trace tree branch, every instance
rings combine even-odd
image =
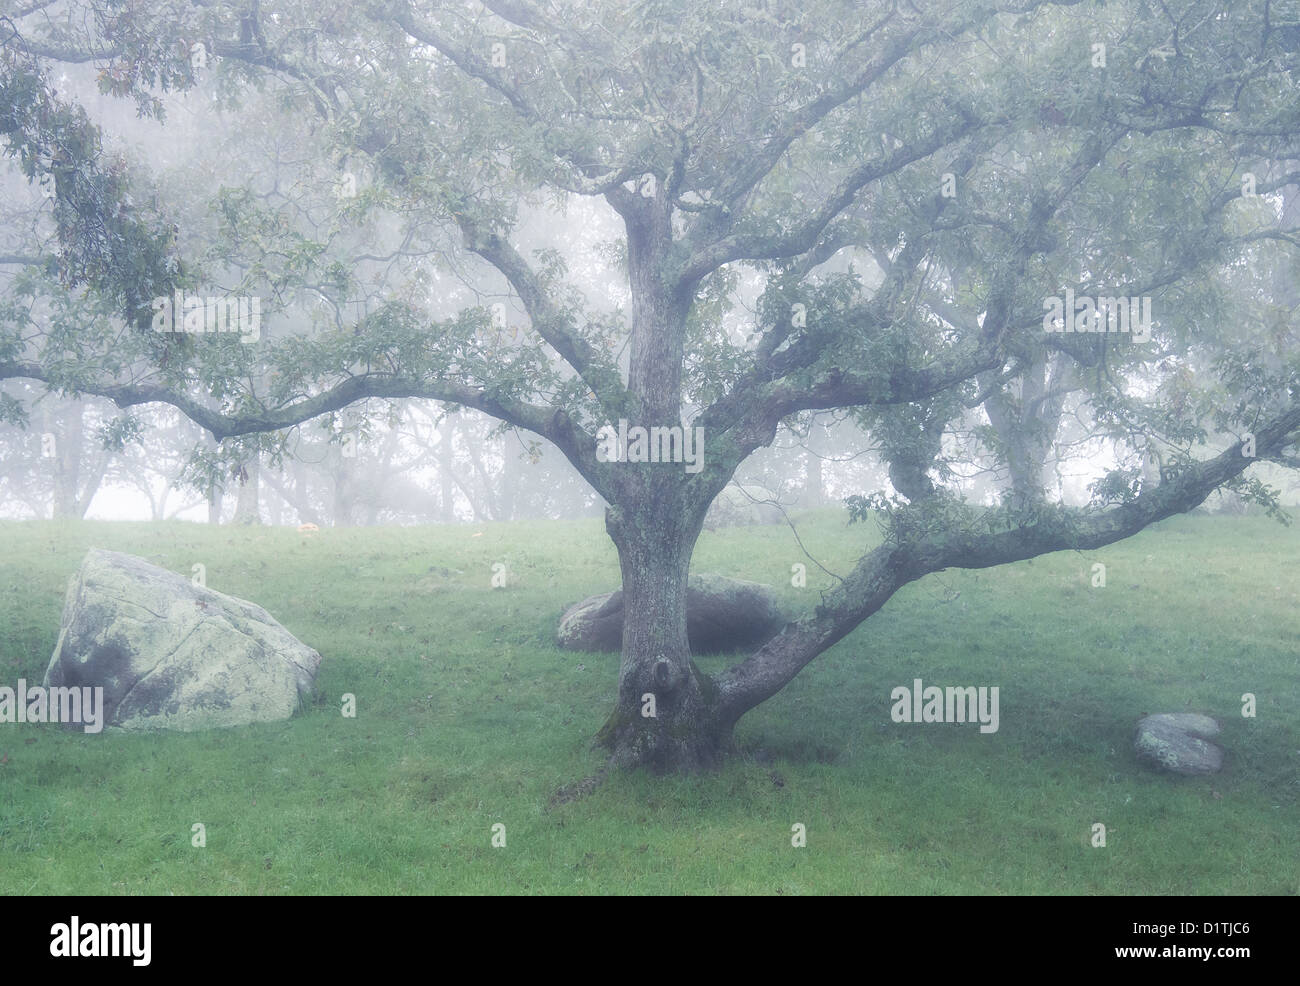
[[[1160,520],[1194,508],[1219,487],[1258,460],[1243,456],[1240,442],[1214,458],[1192,465],[1169,481],[1147,490],[1129,502],[1101,512],[1063,508],[1040,512],[1035,522],[1007,530],[978,533],[973,529],[932,536],[909,536],[885,544],[863,557],[844,581],[829,590],[813,616],[788,624],[782,632],[748,658],[715,678],[723,717],[733,721],[787,684],[804,666],[879,610],[902,586],[947,568],[985,568],[1022,560],[1056,551],[1096,549],[1127,538]],[[1277,455],[1300,424],[1300,405],[1296,405],[1256,431],[1256,453],[1262,458]],[[920,516],[925,507],[903,509]]]
[[[367,373],[347,378],[315,395],[281,407],[252,412],[225,413],[206,406],[188,396],[161,385],[93,381],[76,383],[74,391],[105,397],[123,408],[150,403],[170,404],[212,434],[217,441],[234,436],[285,429],[366,399],[422,398],[467,406],[539,435],[554,443],[592,486],[608,499],[612,499],[609,468],[596,462],[596,440],[577,425],[563,409],[549,409],[452,381],[424,380],[383,373]],[[27,378],[55,384],[55,373],[32,362],[0,362],[0,379]]]
[[[939,128],[927,139],[908,144],[882,157],[865,163],[848,174],[829,197],[810,213],[806,219],[793,229],[779,234],[730,234],[693,253],[677,276],[680,289],[691,290],[703,277],[727,263],[739,260],[766,260],[797,256],[813,248],[828,224],[847,208],[864,186],[934,153],[973,132],[983,124],[966,114],[961,115]]]
[[[626,393],[616,368],[602,362],[597,351],[576,330],[570,318],[557,309],[541,281],[525,260],[506,239],[498,234],[485,232],[467,218],[457,214],[457,220],[466,237],[469,249],[495,267],[510,283],[520,298],[535,330],[579,375],[596,394],[603,404],[615,407]]]

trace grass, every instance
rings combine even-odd
[[[39,681],[55,644],[66,581],[89,546],[128,551],[186,575],[201,562],[210,587],[258,602],[323,656],[318,704],[286,723],[193,734],[85,735],[32,725],[0,724],[0,894],[177,894],[456,893],[1295,894],[1300,892],[1300,722],[1298,532],[1258,518],[1180,517],[1102,552],[1056,554],[988,571],[943,573],[913,585],[739,725],[740,756],[713,774],[679,777],[616,774],[585,798],[550,807],[552,794],[601,766],[590,746],[617,686],[617,656],[561,652],[552,631],[566,603],[617,584],[617,560],[599,521],[297,532],[166,523],[0,523],[0,684]],[[808,610],[831,579],[800,553],[788,529],[772,527],[705,534],[694,568],[775,584],[792,611]],[[1133,762],[1130,734],[1144,712],[1206,711],[1224,722],[1225,770],[1203,780],[1161,776]],[[976,725],[898,725],[889,720],[890,689],[918,677],[933,685],[999,685],[1001,730],[981,735]],[[799,530],[810,552],[840,574],[876,532],[828,510],[804,517]],[[490,587],[493,561],[505,561],[515,581],[504,590]],[[790,586],[791,564],[808,563],[808,588]],[[1257,695],[1258,717],[1241,717],[1242,693]],[[1107,847],[1090,846],[1092,823],[1107,825]],[[1091,587],[1091,565],[1107,565],[1107,587]],[[791,847],[792,824],[806,825],[807,848]],[[339,714],[343,694],[356,695],[356,719]],[[491,847],[491,827],[506,825],[506,848]],[[194,824],[205,826],[206,848],[191,845]],[[703,658],[706,671],[725,666],[726,658]]]

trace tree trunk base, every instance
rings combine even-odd
[[[610,766],[622,769],[647,768],[656,773],[695,772],[714,768],[735,751],[732,724],[722,722],[695,688],[688,700],[666,707],[660,704],[655,717],[643,715],[644,704],[621,701],[597,735],[593,744],[610,752]]]

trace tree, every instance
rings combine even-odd
[[[40,59],[96,57],[105,87],[141,102],[157,87],[194,85],[193,45],[212,55],[210,84],[232,113],[314,146],[292,200],[254,175],[215,196],[221,249],[166,270],[186,288],[232,272],[236,292],[268,297],[267,323],[302,321],[295,292],[310,289],[335,303],[356,287],[350,239],[439,259],[461,282],[432,300],[413,269],[384,271],[382,304],[353,323],[286,331],[250,347],[227,336],[196,339],[178,356],[143,329],[114,348],[79,339],[75,360],[47,338],[0,341],[0,377],[24,377],[129,405],[169,402],[223,442],[273,436],[354,405],[420,397],[479,410],[550,441],[607,502],[606,528],[618,550],[626,605],[619,696],[599,738],[617,765],[691,769],[726,753],[737,721],[883,606],[901,586],[948,567],[982,567],[1118,541],[1235,483],[1256,457],[1287,460],[1300,428],[1294,313],[1276,330],[1216,306],[1252,254],[1293,262],[1296,239],[1268,210],[1269,197],[1297,183],[1297,26],[1260,1],[1194,0],[1182,4],[1041,2],[607,2],[504,0],[443,4],[380,0],[355,6],[237,0],[145,12],[90,0],[69,7],[94,15],[19,21],[22,48]],[[801,413],[850,409],[880,443],[893,485],[853,500],[855,517],[881,516],[888,536],[806,615],[723,673],[707,676],[691,661],[685,622],[686,574],[707,508],[745,459]],[[1040,494],[1043,440],[1005,395],[1044,399],[1057,376],[1076,386],[1099,434],[1163,436],[1182,452],[1153,488],[1118,470],[1097,484],[1094,503],[1071,509]],[[992,510],[965,504],[948,487],[947,440],[956,421],[991,400],[1017,493]],[[1177,377],[1193,354],[1213,356],[1216,377],[1196,394],[1239,441],[1199,458],[1191,453],[1201,432],[1138,384],[1146,373]],[[1043,312],[1067,291],[1081,298],[1152,299],[1151,335],[1056,331]],[[702,430],[703,464],[603,460],[600,428],[624,420],[634,427]],[[761,283],[747,340],[726,338],[742,274]],[[143,315],[121,292],[130,272],[118,263],[102,278],[133,326]],[[614,217],[620,228],[611,251],[589,242]],[[340,179],[355,193],[327,202]]]

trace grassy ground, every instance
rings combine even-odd
[[[1295,568],[1300,532],[1263,519],[1178,518],[1100,553],[1063,553],[984,572],[948,572],[913,585],[739,726],[743,755],[716,773],[690,777],[614,776],[586,798],[550,807],[553,792],[600,767],[589,745],[616,688],[617,656],[565,654],[551,640],[564,605],[617,583],[617,561],[599,522],[503,524],[478,527],[328,530],[308,537],[287,529],[241,530],[182,524],[0,523],[0,685],[40,681],[56,639],[65,582],[90,545],[132,552],[183,574],[204,563],[209,587],[257,601],[323,655],[320,703],[288,723],[196,734],[87,736],[34,725],[0,725],[0,894],[445,893],[766,893],[1295,894],[1300,892],[1300,583]],[[1162,777],[1135,764],[1129,747],[1134,721],[1147,711],[1206,711],[1224,722],[1225,771],[1207,780]],[[765,528],[705,534],[694,567],[777,585],[792,610],[811,607],[830,578],[809,562],[807,589],[790,586],[791,565],[804,559],[787,529]],[[918,676],[931,685],[999,685],[1001,730],[982,736],[976,726],[891,723],[889,690]],[[799,530],[810,552],[841,574],[876,532],[830,511],[804,518]],[[494,561],[506,562],[516,584],[490,588]],[[1091,588],[1091,564],[1107,565],[1107,587]],[[356,694],[357,718],[340,716],[341,694]],[[1242,693],[1257,695],[1258,717],[1241,717]],[[1107,825],[1107,847],[1090,846],[1092,823]],[[792,824],[806,825],[807,848],[791,847]],[[506,825],[506,848],[491,847],[491,827]],[[206,826],[207,848],[191,846],[193,824]]]

